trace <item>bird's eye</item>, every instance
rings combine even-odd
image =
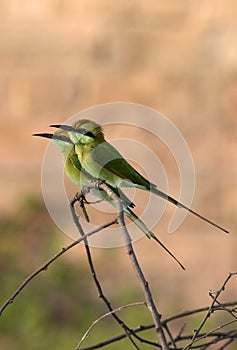
[[[89,131],[87,132],[83,134],[89,137],[94,138],[94,134],[92,132]]]

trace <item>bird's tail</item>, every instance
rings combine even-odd
[[[150,189],[151,192],[166,200],[167,200],[172,203],[178,207],[182,208],[188,211],[199,218],[207,222],[217,228],[225,232],[225,233],[229,233],[229,231],[228,231],[222,227],[212,221],[208,219],[196,212],[186,206],[170,196],[159,190],[155,187],[152,186]]]
[[[130,208],[126,207],[125,206],[124,211],[125,215],[138,226],[141,231],[146,234],[147,237],[150,238],[154,239],[174,260],[180,265],[183,270],[185,270],[185,268],[182,264],[167,247],[160,241],[152,231],[150,231],[143,221],[137,217],[137,216]]]

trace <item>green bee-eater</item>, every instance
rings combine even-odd
[[[151,183],[134,169],[112,145],[105,140],[101,126],[90,120],[83,119],[75,122],[72,126],[66,125],[51,125],[54,127],[67,131],[71,141],[74,145],[75,151],[82,168],[94,178],[103,180],[115,190],[122,187],[132,187],[139,188],[143,190],[149,191],[167,200],[177,206],[185,209],[205,221],[227,233],[228,231],[194,211],[170,196],[159,190],[155,184]]]
[[[32,135],[37,136],[44,137],[52,139],[52,141],[59,149],[63,157],[64,165],[65,172],[69,179],[76,184],[82,186],[86,186],[89,182],[94,181],[98,179],[85,170],[81,165],[79,158],[75,150],[76,145],[74,143],[70,138],[67,132],[63,130],[57,130],[54,134],[48,133],[42,133]],[[125,215],[139,227],[149,238],[153,238],[159,244],[177,261],[180,266],[184,269],[184,267],[179,261],[166,247],[144,223],[129,207],[130,206],[131,208],[135,206],[119,188],[113,187],[114,192],[122,199],[124,210]],[[92,194],[109,203],[116,207],[116,204],[109,196],[105,191],[97,190],[91,190]]]

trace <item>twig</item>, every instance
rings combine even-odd
[[[235,273],[229,273],[229,274],[219,290],[217,291],[215,296],[209,308],[208,307],[208,311],[200,325],[195,331],[190,343],[183,349],[185,350],[189,350],[194,342],[195,341],[204,325],[207,321],[210,316],[213,312],[214,305],[216,301],[222,292],[224,291],[227,284],[232,277],[232,276],[237,274],[237,272],[233,272]]]
[[[212,334],[206,335],[206,338],[214,338],[211,340],[206,342],[199,345],[194,345],[193,344],[192,349],[199,349],[201,350],[206,349],[211,345],[216,344],[226,339],[228,340],[225,345],[224,347],[224,345],[220,348],[218,348],[218,350],[223,349],[225,349],[225,346],[232,342],[237,338],[237,334],[232,331],[228,333],[216,332]],[[106,340],[93,345],[82,348],[80,349],[83,350],[94,350],[105,347],[106,346],[119,341],[125,338],[125,334],[121,334]],[[192,338],[192,334],[188,335],[185,335],[178,338],[173,339],[176,343],[176,348],[170,346],[174,345],[168,342],[169,350],[175,350],[175,349],[179,350],[184,349],[182,345],[182,347],[177,347],[177,342],[182,342],[186,340],[190,340]],[[159,347],[156,343],[151,343],[149,344],[156,348]],[[205,339],[205,333],[204,334],[200,334],[200,336],[204,337],[203,339]],[[142,326],[141,327],[140,331],[143,331]]]
[[[155,326],[156,332],[160,335],[161,345],[163,350],[169,350],[164,332],[161,321],[161,317],[157,310],[156,306],[151,293],[148,282],[146,280],[133,249],[131,238],[127,229],[124,218],[124,214],[122,202],[120,198],[117,195],[107,184],[103,182],[98,182],[98,186],[108,194],[117,204],[118,211],[120,224],[121,224],[125,238],[127,250],[132,262],[138,277],[141,283],[145,297],[147,306],[151,313]]]
[[[67,251],[77,245],[84,240],[84,239],[89,237],[114,224],[118,221],[114,220],[110,222],[91,231],[84,236],[86,237],[80,237],[80,238],[69,245],[65,247],[64,247],[56,254],[26,278],[20,285],[16,290],[6,301],[2,306],[0,309],[0,316],[1,316],[3,312],[7,307],[8,305],[12,304],[15,299],[20,292],[28,285],[30,281],[40,273],[43,271],[46,271],[51,264]]]
[[[172,344],[174,350],[177,350],[176,343],[176,342],[168,326],[168,323],[163,323],[162,321],[162,325],[163,327],[166,331],[170,339],[170,344]],[[167,343],[168,345],[168,342]]]
[[[75,211],[74,205],[80,198],[76,195],[71,202],[71,208],[74,221],[81,235],[80,238],[69,245],[63,248],[24,280],[12,295],[6,301],[0,309],[0,316],[30,282],[35,277],[40,273],[47,270],[49,266],[67,251],[83,241],[86,249],[90,269],[99,293],[99,297],[104,301],[110,312],[108,312],[93,322],[82,338],[77,348],[79,350],[80,345],[94,326],[101,320],[107,316],[112,315],[123,329],[124,333],[91,346],[85,348],[80,350],[87,350],[98,349],[117,341],[128,337],[134,347],[139,349],[133,338],[157,348],[161,348],[164,350],[181,350],[177,343],[188,341],[190,342],[184,347],[182,345],[182,350],[197,349],[202,350],[207,349],[212,345],[221,342],[220,350],[226,349],[228,345],[237,339],[237,330],[229,330],[220,332],[221,329],[237,322],[236,312],[237,301],[225,303],[221,303],[218,299],[221,294],[225,289],[229,281],[237,272],[230,273],[220,288],[217,292],[209,292],[212,302],[209,307],[201,308],[180,313],[165,319],[161,321],[161,317],[154,302],[148,283],[145,278],[134,251],[131,238],[125,224],[123,205],[121,200],[113,190],[103,182],[95,182],[90,184],[90,188],[100,188],[106,192],[117,204],[118,210],[118,218],[93,230],[86,234],[80,224],[79,219]],[[88,238],[106,228],[118,222],[118,220],[121,225],[125,239],[127,250],[142,286],[146,301],[146,303],[133,303],[113,309],[110,302],[105,296],[95,271],[88,243]],[[154,323],[152,324],[130,329],[117,315],[117,312],[127,307],[140,304],[147,305],[151,313]],[[197,329],[191,334],[183,335],[183,328],[174,338],[167,324],[175,320],[200,313],[201,312],[206,312],[205,316]],[[233,317],[234,319],[223,324],[211,330],[200,333],[207,320],[217,311],[224,311]],[[160,337],[160,344],[139,337],[137,333],[154,328]],[[165,331],[167,334],[168,341],[166,338]],[[202,340],[201,344],[197,343]],[[84,204],[82,199],[81,204]]]
[[[197,309],[185,311],[172,316],[165,319],[161,322],[164,328],[166,324],[182,318],[187,317],[198,314],[209,310],[209,306],[206,307],[198,308]],[[127,336],[124,334],[120,334],[110,338],[104,341],[94,345],[86,347],[80,350],[93,350],[101,348],[106,346],[114,342],[120,341]],[[141,325],[133,329],[133,333],[139,333],[144,331],[149,330],[155,327],[153,323],[148,325]],[[180,341],[189,340],[193,338],[193,334],[180,336],[183,331],[183,327],[182,329],[175,338],[174,340],[176,343]],[[226,334],[218,332],[214,332],[216,333],[207,335],[207,337],[217,337],[221,340],[227,338],[232,337],[232,333],[228,333]],[[225,308],[235,306],[237,305],[237,301],[232,302],[227,302],[222,304]],[[214,306],[213,311],[221,310],[220,306]],[[150,345],[157,347],[157,343],[149,342]],[[204,334],[199,334],[200,337],[202,337],[207,333],[202,333]],[[237,332],[236,330],[233,336],[237,337]],[[212,342],[208,342],[213,345],[213,340]],[[217,342],[217,340],[214,341]],[[199,346],[196,347],[199,348]]]
[[[192,342],[194,343],[200,340],[204,339],[208,336],[212,336],[214,333],[223,328],[228,326],[229,325],[230,325],[237,322],[236,318],[235,320],[230,321],[218,326],[219,327],[214,328],[214,329],[207,332],[204,335],[200,336],[199,337],[199,338]]]
[[[114,313],[130,307],[139,306],[144,306],[145,304],[145,302],[135,302],[117,308],[112,311],[109,312],[104,314],[100,317],[94,321],[85,333],[81,339],[75,350],[79,350],[80,347],[82,343],[88,336],[89,333],[95,325],[106,317],[112,315]]]
[[[82,209],[83,214],[87,222],[90,222],[89,216],[86,210],[85,205],[86,204],[90,204],[88,205],[95,204],[99,203],[103,201],[103,199],[98,200],[94,201],[90,201],[90,203],[86,198],[86,194],[88,194],[89,190],[85,187],[87,186],[83,186],[81,192],[77,192],[74,196],[70,202],[70,205],[74,207],[75,203],[78,201],[80,206]]]
[[[237,316],[235,315],[236,311],[230,310],[227,308],[221,303],[216,299],[216,304],[218,304],[221,310],[228,312],[233,318],[237,320]],[[216,293],[212,291],[209,291],[210,298],[211,297],[214,301],[215,295]]]
[[[123,328],[127,336],[133,345],[136,349],[140,349],[139,348],[132,338],[131,336],[132,332],[132,330],[128,327],[126,325],[113,311],[111,304],[105,295],[96,273],[93,262],[88,242],[83,229],[79,221],[79,218],[75,211],[75,204],[78,200],[81,204],[81,200],[80,195],[76,194],[73,198],[70,203],[71,212],[72,214],[73,220],[78,230],[84,241],[85,247],[86,252],[89,265],[91,272],[92,275],[100,297],[104,302],[111,314],[119,325]],[[82,196],[84,197],[84,195],[82,192]]]

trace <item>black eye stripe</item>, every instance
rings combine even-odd
[[[94,134],[92,132],[88,131],[83,134],[89,137],[94,138]]]
[[[61,141],[72,144],[73,146],[74,144],[69,137],[68,137],[64,135],[53,135],[52,138],[53,139]]]

